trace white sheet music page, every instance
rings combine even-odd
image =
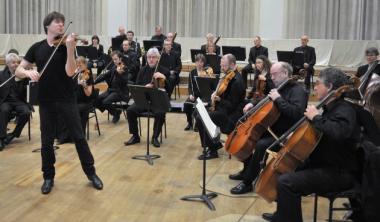
[[[212,139],[214,139],[218,138],[220,134],[220,130],[219,127],[216,126],[211,119],[202,101],[200,98],[197,98],[197,101],[196,108],[199,114],[206,129],[209,135]]]

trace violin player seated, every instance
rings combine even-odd
[[[121,111],[116,109],[112,104],[115,102],[122,101],[128,103],[129,99],[128,80],[128,76],[130,75],[128,67],[124,64],[123,59],[123,54],[118,51],[112,51],[111,55],[114,65],[110,70],[96,78],[94,85],[103,81],[107,81],[108,89],[97,97],[95,104],[95,107],[99,109],[102,113],[106,109],[113,117],[112,122],[117,123],[120,118]]]
[[[170,75],[170,71],[166,68],[158,65],[160,54],[157,48],[150,48],[147,53],[147,65],[141,68],[137,76],[135,84],[151,88],[159,88],[168,92],[170,86],[168,80]],[[132,136],[129,140],[124,142],[124,145],[127,146],[135,144],[140,142],[140,138],[138,132],[138,125],[137,118],[143,113],[148,111],[139,107],[135,103],[128,107],[127,112],[127,116],[129,128],[129,132]],[[160,143],[158,139],[160,132],[165,120],[165,112],[157,112],[152,114],[154,114],[154,118],[153,135],[151,139],[151,143],[156,147],[160,147]],[[160,86],[153,86],[158,82]]]
[[[15,74],[16,69],[20,63],[20,57],[14,53],[8,53],[5,58],[6,65],[4,69],[0,74],[0,85],[2,85],[0,88],[0,151],[2,151],[15,137],[19,137],[26,123],[28,122],[31,110],[29,106],[26,101],[26,93],[24,85],[24,81],[16,81],[14,77],[11,76]],[[7,134],[7,125],[10,119],[12,111],[16,111],[17,120],[16,126],[13,132]]]
[[[255,68],[253,84],[251,91],[248,94],[247,99],[250,99],[252,104],[254,105],[262,99],[267,95],[268,95],[271,89],[274,88],[274,84],[271,78],[270,73],[271,63],[267,57],[263,55],[261,55],[256,57],[255,64]]]
[[[209,114],[211,119],[220,129],[222,133],[228,134],[232,132],[237,121],[242,115],[242,111],[244,103],[245,94],[244,83],[241,75],[236,68],[236,58],[231,54],[225,54],[221,60],[221,70],[223,73],[216,90],[211,97],[212,105]],[[196,118],[196,125],[198,129],[202,147],[207,147],[207,151],[205,155],[199,155],[198,160],[218,158],[218,149],[223,147],[222,143],[213,141],[205,131],[206,130],[202,123],[198,115]]]

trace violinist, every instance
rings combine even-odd
[[[211,119],[220,129],[222,133],[228,134],[232,132],[237,121],[242,115],[242,110],[244,103],[245,91],[243,81],[241,75],[236,69],[236,58],[231,54],[225,54],[221,60],[221,69],[224,75],[220,80],[216,91],[211,95],[212,107],[209,113]],[[206,155],[199,155],[198,160],[218,158],[218,150],[224,146],[219,142],[215,142],[209,138],[208,134],[206,133],[199,116],[196,116],[196,125],[199,131],[202,146],[207,148]]]
[[[96,174],[94,164],[94,160],[84,135],[80,121],[80,118],[75,99],[75,91],[76,83],[71,79],[75,74],[76,66],[74,53],[76,44],[76,34],[69,34],[64,44],[53,46],[54,38],[64,33],[64,27],[65,19],[64,15],[58,12],[51,12],[43,19],[43,25],[47,38],[32,45],[26,54],[16,71],[17,78],[28,78],[39,83],[38,92],[40,119],[42,168],[44,181],[41,190],[42,194],[46,194],[50,193],[54,185],[55,167],[54,168],[55,156],[53,147],[55,135],[55,130],[57,126],[56,117],[59,112],[64,118],[71,137],[74,141],[81,163],[83,169],[88,178],[92,183],[93,187],[99,190],[103,188],[103,183]],[[48,64],[49,55],[55,57]],[[31,69],[34,62],[38,71]],[[51,54],[57,46],[56,54]],[[45,71],[40,75],[41,70]]]
[[[128,78],[130,83],[134,83],[136,80],[137,75],[140,68],[140,61],[135,51],[131,49],[131,42],[128,40],[124,40],[122,44],[123,52],[122,50],[123,57],[122,59],[128,70],[129,75]]]
[[[29,106],[26,101],[26,91],[24,85],[24,81],[16,81],[14,77],[12,78],[20,62],[19,56],[14,53],[8,53],[5,58],[6,65],[3,71],[0,72],[0,85],[2,85],[0,88],[0,151],[2,151],[15,137],[19,137],[26,123],[28,122],[31,110]],[[17,123],[15,128],[12,132],[7,134],[7,125],[11,117],[11,112],[16,111]]]
[[[303,167],[295,172],[286,173],[279,176],[277,187],[277,211],[274,215],[268,214],[264,216],[272,221],[291,222],[303,222],[301,204],[301,197],[307,195],[314,193],[323,193],[340,192],[354,187],[355,175],[358,169],[356,154],[356,144],[359,140],[360,130],[356,117],[355,109],[341,97],[329,99],[324,107],[321,115],[314,105],[309,105],[304,114],[314,127],[323,134],[318,144]],[[318,100],[322,100],[328,95],[331,90],[335,90],[347,83],[347,77],[341,70],[334,68],[327,68],[320,73],[319,79],[314,87]]]
[[[266,56],[261,55],[256,58],[255,67],[255,74],[252,88],[247,97],[247,99],[252,99],[251,104],[255,104],[266,96],[274,86],[270,74],[271,63]]]
[[[168,88],[167,79],[169,78],[170,74],[169,70],[165,67],[161,66],[156,67],[159,60],[160,54],[157,48],[153,47],[148,50],[147,55],[147,65],[141,68],[138,74],[135,85],[141,85],[146,87],[153,88],[154,86],[151,80],[155,81],[159,79],[163,80],[165,83],[165,89],[161,90],[167,90]],[[139,107],[135,103],[128,107],[127,112],[127,116],[129,128],[129,133],[133,135],[129,140],[124,142],[124,145],[127,146],[135,144],[140,142],[140,138],[138,132],[138,127],[137,118],[143,113],[148,111]],[[164,122],[165,116],[165,112],[158,112],[154,114],[154,119],[153,134],[151,142],[155,147],[160,147],[160,143],[158,139],[162,127]]]
[[[202,49],[203,54],[206,54],[208,51],[207,46],[208,45],[214,45],[215,49],[214,53],[216,53],[216,55],[220,55],[221,53],[221,51],[220,46],[216,45],[215,42],[215,38],[213,34],[212,33],[208,33],[206,36],[206,44],[205,44],[201,46],[201,51]],[[209,51],[210,54],[212,52],[210,51]]]
[[[77,106],[80,116],[83,133],[85,133],[86,126],[88,119],[90,109],[93,105],[93,88],[94,82],[91,70],[87,68],[87,60],[81,56],[76,59],[77,70],[76,68],[76,75],[74,76],[74,80],[77,84],[76,85],[75,94],[76,96]],[[58,136],[59,143],[63,143],[71,141],[70,135],[65,123],[65,119],[60,118],[61,121],[59,125]]]
[[[290,82],[279,91],[276,88],[291,77],[292,73],[292,68],[288,63],[282,62],[272,64],[270,71],[271,77],[274,84],[275,88],[270,91],[268,95],[280,113],[280,116],[271,128],[271,131],[278,136],[279,136],[287,130],[303,116],[303,113],[307,105],[308,97],[306,92],[301,85],[294,81]],[[235,180],[243,180],[238,185],[232,188],[230,192],[233,194],[242,194],[250,192],[253,190],[252,184],[260,172],[260,162],[263,158],[267,147],[273,143],[275,139],[268,131],[257,141],[254,153],[249,157],[243,161],[244,167],[240,172],[229,176],[230,179]],[[249,102],[244,109],[244,113],[254,106]]]
[[[112,121],[115,125],[119,121],[120,117],[121,111],[116,109],[112,104],[115,102],[122,101],[128,103],[129,99],[128,80],[129,75],[127,65],[123,61],[123,56],[121,52],[117,51],[112,51],[111,55],[114,65],[110,70],[99,76],[96,79],[94,83],[96,84],[101,82],[106,81],[108,86],[107,90],[99,95],[95,103],[95,107],[99,109],[102,113],[106,110],[113,116]]]
[[[184,111],[186,115],[187,119],[187,125],[184,130],[187,131],[193,129],[193,120],[192,116],[193,110],[193,105],[198,97],[200,96],[200,92],[195,78],[196,76],[203,77],[211,77],[215,78],[212,68],[205,68],[206,59],[204,55],[202,54],[198,54],[195,56],[195,60],[196,68],[192,70],[189,74],[188,89],[188,93],[189,97],[184,104]]]

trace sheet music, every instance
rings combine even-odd
[[[216,126],[211,119],[201,99],[199,98],[197,98],[196,108],[206,129],[206,130],[211,138],[213,139],[217,139],[220,135],[220,131],[219,127]]]

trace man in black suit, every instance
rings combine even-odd
[[[262,55],[266,56],[268,59],[268,49],[265,47],[261,45],[261,38],[260,36],[256,36],[253,41],[254,43],[254,48],[253,46],[250,50],[248,61],[248,64],[242,69],[241,73],[245,84],[245,88],[247,88],[247,79],[248,73],[253,73],[255,68],[255,64],[257,56]]]
[[[173,91],[175,87],[179,82],[180,78],[179,77],[182,67],[182,65],[179,53],[178,53],[172,49],[172,42],[168,40],[164,40],[164,50],[161,56],[160,65],[170,70],[170,72],[169,81],[170,85],[168,93],[169,97],[170,98]]]
[[[357,71],[356,76],[360,78],[362,76],[370,69],[370,66],[374,65],[374,64],[378,59],[379,53],[378,49],[374,47],[369,47],[371,48],[366,49],[365,53],[367,62],[368,64],[358,67]],[[378,64],[377,63],[373,73],[380,75],[380,65]]]
[[[181,44],[178,43],[173,41],[174,35],[173,33],[169,32],[167,35],[167,40],[171,41],[172,43],[172,50],[178,53],[179,55],[180,57],[182,53],[181,47]]]
[[[140,61],[136,53],[131,47],[131,42],[128,40],[124,40],[122,44],[123,52],[122,51],[123,56],[122,61],[123,59],[124,63],[127,67],[129,75],[128,78],[129,82],[133,84],[136,80],[137,74],[140,68]]]
[[[130,43],[130,48],[137,54],[138,60],[141,56],[141,50],[140,45],[137,41],[137,37],[135,42],[133,39],[134,37],[134,32],[130,30],[128,31],[127,32],[127,39]]]
[[[162,34],[162,27],[159,25],[158,24],[155,28],[155,36],[154,34],[151,38],[151,40],[158,40],[162,42],[166,39],[166,36]]]
[[[303,70],[306,72],[305,81],[305,85],[307,92],[311,92],[310,91],[311,76],[314,75],[314,66],[316,62],[316,55],[314,47],[308,46],[309,38],[306,34],[301,37],[301,46],[294,49],[295,54],[296,53],[302,53],[303,55],[304,61],[303,65],[299,66],[297,66],[297,65],[293,67],[295,72],[293,73],[297,74],[301,71]]]
[[[211,53],[213,53],[208,51],[208,45],[214,45],[215,39],[214,35],[211,33],[209,33],[206,35],[207,43],[201,46],[201,50],[203,54]],[[221,53],[220,46],[216,45],[215,46],[215,51],[216,55],[220,55]]]
[[[20,58],[14,53],[6,54],[6,66],[4,70],[0,74],[0,85],[2,85],[0,88],[0,152],[4,149],[5,145],[9,144],[15,137],[19,137],[25,125],[28,121],[30,113],[30,108],[26,102],[25,93],[25,88],[21,81],[16,82],[15,78],[11,78],[11,80],[5,83],[14,73],[20,62]],[[14,110],[17,114],[17,123],[15,128],[13,132],[7,134],[7,123],[9,122],[11,113]]]

